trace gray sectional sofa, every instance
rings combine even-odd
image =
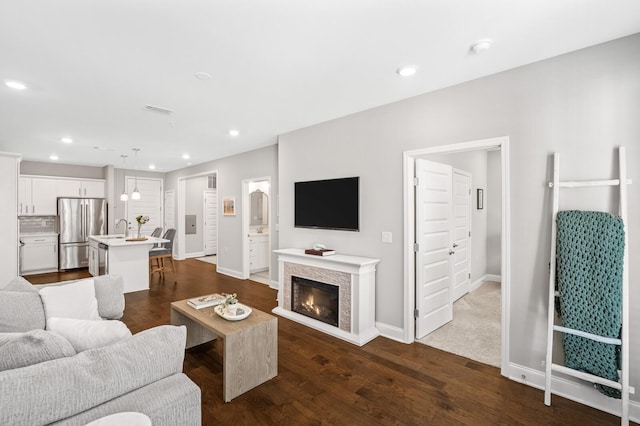
[[[201,425],[201,390],[182,372],[187,329],[183,327],[160,326],[141,332],[111,345],[76,353],[72,346],[61,335],[45,330],[45,317],[37,286],[32,285],[22,278],[17,278],[0,289],[0,425],[84,425],[92,421],[114,413],[131,411],[145,413],[155,426],[172,425]],[[121,278],[112,276],[94,277],[94,283],[99,315],[105,319],[120,319],[124,310],[123,284]]]

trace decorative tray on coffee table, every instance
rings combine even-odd
[[[237,302],[236,314],[232,315],[226,311],[224,305],[218,305],[214,307],[214,312],[224,319],[231,321],[237,321],[242,320],[246,318],[251,314],[252,310],[251,308],[247,306]]]

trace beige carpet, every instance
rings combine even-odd
[[[500,367],[501,349],[501,290],[500,283],[494,282],[485,282],[477,289],[469,293],[454,303],[453,310],[453,320],[421,339],[416,341],[420,343],[468,358],[485,364]]]

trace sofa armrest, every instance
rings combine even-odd
[[[151,383],[182,371],[186,338],[186,327],[160,326],[139,333],[114,345],[85,351],[72,357],[58,359],[0,373],[0,395],[5,395],[0,402],[0,424],[48,424],[77,414]]]

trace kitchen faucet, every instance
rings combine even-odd
[[[123,219],[119,219],[116,224],[116,227],[120,226],[120,223],[124,221],[125,225],[125,237],[128,237],[129,234],[128,233],[129,229],[128,228],[129,223],[128,222],[126,219],[122,218]]]

